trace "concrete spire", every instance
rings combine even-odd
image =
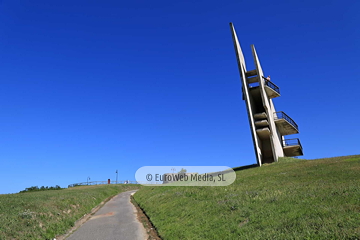
[[[255,69],[248,71],[246,68],[245,59],[238,39],[234,27],[230,22],[230,28],[232,35],[242,86],[243,100],[245,100],[256,157],[259,167],[264,163],[269,163],[278,161],[278,157],[289,156],[296,156],[303,155],[302,147],[300,143],[299,139],[285,139],[285,135],[295,134],[299,132],[297,124],[288,115],[283,112],[276,112],[272,99],[280,96],[280,91],[278,86],[265,77],[254,45],[251,46],[255,67]]]

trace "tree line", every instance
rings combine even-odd
[[[20,191],[20,193],[29,192],[38,191],[53,190],[60,190],[64,188],[62,188],[58,185],[54,186],[56,187],[51,186],[51,187],[46,186],[45,188],[45,186],[41,186],[40,189],[38,186],[34,186],[27,188],[24,190]]]

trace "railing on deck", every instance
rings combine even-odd
[[[268,81],[265,77],[261,77],[265,80],[265,85],[269,87],[279,94],[280,96],[280,92],[279,87],[269,80]]]
[[[274,113],[274,118],[275,120],[280,119],[284,119],[294,126],[298,131],[298,126],[293,119],[283,112],[281,111],[277,112]]]
[[[302,149],[302,146],[299,139],[297,138],[293,138],[295,139],[286,139],[283,141],[283,145],[284,147],[287,146],[294,146],[299,145]]]

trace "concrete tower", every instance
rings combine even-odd
[[[255,69],[247,71],[245,60],[233,24],[229,23],[233,39],[242,86],[242,96],[246,103],[250,127],[257,161],[259,166],[265,163],[277,162],[279,157],[289,156],[290,157],[303,155],[302,147],[298,138],[287,139],[283,136],[299,133],[298,127],[294,120],[282,111],[276,112],[272,99],[280,96],[280,92],[279,87],[269,80],[271,79],[266,79],[259,61],[254,45],[251,46],[253,56],[255,65]]]

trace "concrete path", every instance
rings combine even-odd
[[[136,213],[136,209],[130,201],[130,195],[138,190],[134,190],[121,193],[110,200],[86,222],[65,240],[143,240],[147,239],[145,230],[142,224],[137,220]]]

